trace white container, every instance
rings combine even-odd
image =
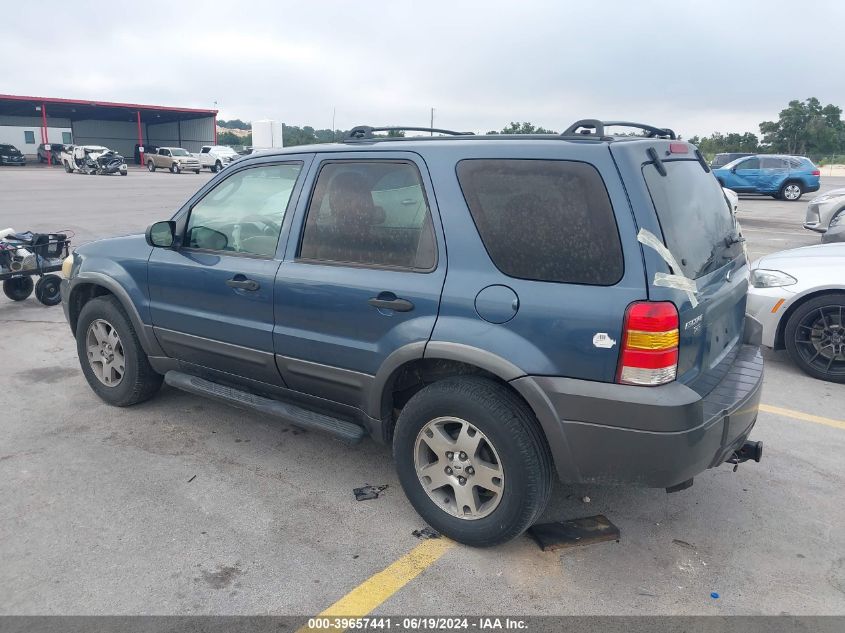
[[[252,122],[252,147],[256,149],[266,149],[279,148],[283,147],[283,141],[282,126],[281,122],[274,120],[261,120]]]

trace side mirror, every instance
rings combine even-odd
[[[729,170],[733,173],[736,173],[737,169],[736,165]]]
[[[159,221],[149,226],[145,233],[145,237],[148,244],[153,247],[168,248],[172,247],[175,237],[175,231],[176,227],[174,221]]]

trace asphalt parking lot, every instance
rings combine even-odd
[[[60,307],[46,308],[32,298],[17,304],[0,296],[0,572],[0,614],[317,614],[361,587],[344,605],[378,614],[834,614],[845,615],[845,513],[845,386],[812,380],[793,367],[784,352],[768,353],[761,414],[751,438],[765,442],[764,461],[707,471],[688,490],[668,496],[663,490],[557,484],[544,519],[555,521],[603,513],[621,529],[621,541],[546,553],[526,536],[491,551],[416,539],[411,532],[425,526],[401,493],[388,448],[368,441],[352,449],[329,439],[165,387],[156,399],[128,409],[110,408],[95,397],[79,370],[75,347]],[[154,173],[132,169],[127,177],[93,177],[36,167],[0,169],[0,228],[76,231],[75,243],[144,229],[151,221],[167,218],[209,175]],[[801,227],[808,196],[795,204],[764,198],[741,198],[739,214],[751,257],[820,241]],[[351,488],[368,484],[389,486],[378,499],[356,502]],[[845,178],[822,178],[822,191],[845,185]],[[372,581],[374,575],[391,566],[395,574]]]

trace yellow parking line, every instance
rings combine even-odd
[[[760,403],[759,409],[766,412],[823,425],[845,430],[845,421],[809,414],[789,409],[774,406]]]
[[[435,562],[456,544],[442,536],[441,538],[424,540],[413,549],[384,569],[363,582],[318,615],[317,618],[360,617],[367,615]],[[305,625],[296,633],[313,632],[322,629],[310,628]]]

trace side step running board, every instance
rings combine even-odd
[[[233,406],[252,410],[278,418],[299,427],[329,434],[349,444],[355,444],[361,441],[365,434],[364,428],[351,422],[327,416],[298,406],[267,398],[216,383],[181,372],[170,370],[165,375],[165,382],[172,387],[227,403]]]

